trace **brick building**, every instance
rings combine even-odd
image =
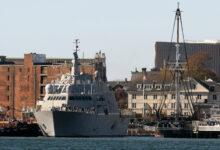
[[[62,59],[58,58],[51,59],[53,58],[46,59],[46,55],[42,54],[31,53],[29,54],[25,54],[23,58],[7,58],[4,56],[0,56],[0,113],[5,113],[8,117],[20,119],[22,111],[32,111],[36,104],[37,100],[43,98],[45,93],[45,85],[53,80],[59,79],[61,76],[61,74],[71,72],[72,63],[71,62],[72,58],[66,58]],[[97,70],[102,80],[106,81],[106,71],[105,54],[100,52],[95,54],[95,58],[91,59],[79,59],[80,65],[80,72],[82,72],[94,75]]]
[[[186,53],[187,51],[187,57],[191,56],[199,52],[207,52],[212,59],[206,63],[206,68],[212,70],[219,78],[220,76],[220,41],[211,41],[207,40],[205,41],[197,41],[193,42],[189,41],[185,43]],[[155,45],[155,68],[159,69],[164,67],[164,65],[167,61],[168,57],[169,54],[169,59],[170,61],[174,59],[175,59],[176,51],[175,43],[165,42],[156,42]],[[181,56],[180,56],[183,60],[186,58],[184,48],[184,44],[182,43],[180,43],[180,50]]]

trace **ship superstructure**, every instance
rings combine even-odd
[[[110,91],[105,81],[102,81],[99,76],[99,72],[96,71],[94,77],[88,74],[80,73],[77,50],[78,52],[78,38],[75,43],[76,43],[76,49],[73,54],[72,67],[71,73],[63,74],[60,80],[54,82],[45,86],[45,92],[46,94],[43,100],[38,102],[41,109],[34,113],[38,123],[44,135],[49,136],[124,136],[127,130],[129,118],[122,116],[117,106],[116,100],[113,91]]]

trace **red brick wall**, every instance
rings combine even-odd
[[[11,85],[11,73],[12,67],[7,66],[3,66],[1,67],[0,68],[0,103],[3,110],[7,111],[7,115],[11,115],[11,112],[6,110],[8,110],[8,107],[10,111],[10,109],[12,104],[10,100],[12,96],[11,90],[12,92]],[[9,76],[9,81],[8,79]]]

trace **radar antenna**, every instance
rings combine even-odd
[[[80,74],[79,72],[80,72],[79,66],[78,57],[77,51],[79,51],[79,45],[78,44],[80,43],[78,38],[77,40],[76,38],[75,42],[73,42],[76,46],[75,47],[75,51],[73,53],[73,60],[72,61],[73,65],[72,69],[71,74],[72,75],[76,76]]]

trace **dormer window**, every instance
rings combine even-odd
[[[154,88],[159,89],[161,88],[160,85],[155,85],[157,86]]]
[[[150,90],[151,89],[151,85],[147,84],[145,86],[144,84],[144,88],[147,90]]]
[[[140,89],[142,88],[142,85],[141,84],[137,84],[137,88]]]

